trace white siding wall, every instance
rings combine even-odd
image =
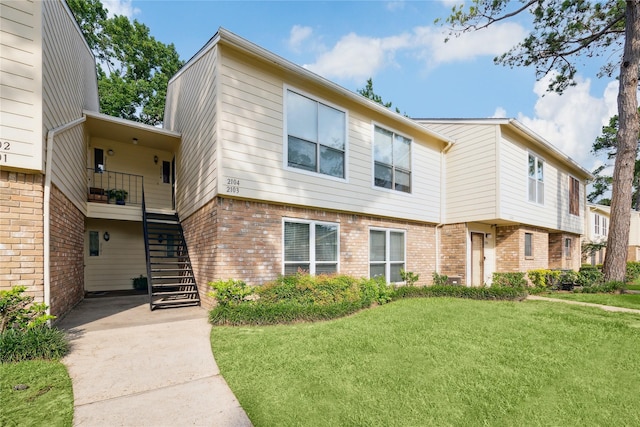
[[[451,223],[490,220],[496,218],[498,205],[497,194],[497,180],[496,143],[497,131],[495,125],[462,124],[447,123],[445,124],[424,124],[430,129],[453,138],[456,142],[446,154],[446,222]]]
[[[569,215],[569,174],[555,159],[541,151],[534,148],[529,148],[511,136],[503,135],[500,145],[500,187],[499,192],[501,196],[500,205],[501,210],[499,218],[547,228],[582,234],[584,222],[584,184],[580,185],[580,216]],[[528,156],[530,152],[542,159],[544,163],[544,205],[528,202]]]
[[[640,212],[632,211],[631,214],[630,226],[629,245],[632,246],[640,246]]]
[[[61,1],[46,1],[41,3],[43,8],[43,107],[42,127],[45,139],[47,131],[72,121],[81,117],[83,109],[94,111],[99,110],[95,64],[94,59],[66,4]],[[82,212],[86,211],[86,182],[85,161],[86,141],[81,125],[57,135],[54,142],[52,172],[52,181]]]
[[[11,167],[40,171],[44,169],[43,162],[43,135],[41,126],[42,114],[42,6],[42,1],[30,1],[0,0],[0,103],[2,107],[0,113],[0,168]]]
[[[137,277],[142,274],[146,276],[146,265],[142,223],[91,219],[87,219],[85,235],[85,291],[99,291],[132,289],[132,278]],[[89,256],[89,231],[99,231],[100,256]],[[108,232],[110,236],[109,242],[104,240],[104,232]]]
[[[217,83],[217,47],[214,47],[181,73],[177,78],[169,83],[164,124],[165,128],[182,133],[182,141],[176,159],[177,176],[176,181],[176,207],[181,218],[185,218],[216,196],[217,192]]]
[[[428,140],[424,134],[418,135],[415,131],[396,129],[390,119],[369,116],[366,110],[326,91],[301,82],[295,85],[296,76],[283,76],[270,71],[266,66],[252,63],[224,49],[220,72],[221,86],[220,147],[221,165],[219,171],[220,193],[260,200],[267,200],[275,202],[434,222],[439,222],[440,208],[440,141]],[[285,83],[292,89],[301,91],[346,111],[348,119],[347,180],[340,180],[285,168],[284,153],[284,111],[283,98]],[[379,125],[412,138],[412,194],[373,188],[373,159],[372,155],[373,119],[381,121]],[[226,185],[228,181],[236,179],[240,184],[236,190]]]

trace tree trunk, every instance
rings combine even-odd
[[[626,20],[624,52],[620,68],[618,102],[619,126],[617,136],[618,146],[613,175],[610,223],[606,254],[603,268],[606,281],[624,281],[626,273],[626,264],[629,236],[635,162],[638,142],[639,131],[637,93],[638,87],[638,63],[640,56],[640,5],[638,0],[626,1]]]

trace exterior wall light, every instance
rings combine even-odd
[[[154,157],[154,162],[157,166],[159,159],[157,155],[156,154]]]
[[[109,232],[104,232],[103,237],[105,241],[109,241],[110,240],[110,236]]]

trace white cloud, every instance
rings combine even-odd
[[[398,49],[406,47],[409,43],[409,36],[405,35],[380,38],[363,37],[351,32],[339,40],[331,50],[319,55],[315,63],[304,65],[308,69],[326,77],[357,80],[362,80],[372,76],[382,68],[393,63],[393,56]]]
[[[132,0],[103,0],[102,2],[105,9],[107,9],[109,16],[119,15],[123,15],[131,19],[142,11],[138,8],[132,6]]]
[[[568,88],[562,95],[546,92],[550,76],[535,83],[534,92],[539,96],[534,109],[534,117],[528,117],[520,113],[517,119],[530,128],[587,169],[592,170],[597,164],[601,164],[601,160],[595,158],[591,152],[591,148],[595,139],[601,132],[602,126],[607,123],[610,117],[617,113],[616,100],[618,85],[617,81],[610,82],[605,89],[601,97],[590,95],[591,81],[587,79],[578,78],[576,86]]]
[[[403,0],[399,1],[392,1],[388,2],[386,6],[387,10],[392,11],[392,12],[398,10],[403,10],[405,6],[405,2],[406,1]]]
[[[289,39],[288,44],[291,50],[297,53],[301,51],[302,44],[312,36],[313,30],[311,27],[306,26],[294,25],[291,30]]]
[[[429,67],[434,67],[445,63],[469,60],[479,56],[495,56],[505,52],[513,47],[514,40],[520,40],[526,38],[526,30],[520,25],[516,23],[506,23],[502,24],[495,24],[485,29],[456,36],[449,36],[441,28],[427,27],[419,27],[414,30],[415,36],[415,45],[420,46],[419,57],[426,61]],[[444,41],[448,38],[448,42]]]
[[[507,113],[505,109],[501,107],[497,107],[495,111],[491,117],[489,118],[505,118],[507,117]]]

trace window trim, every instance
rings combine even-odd
[[[283,217],[281,226],[282,230],[281,235],[282,249],[282,263],[281,272],[284,277],[287,265],[287,261],[285,255],[286,248],[285,235],[285,223],[292,223],[305,224],[309,225],[309,275],[316,275],[315,239],[315,225],[326,225],[335,226],[337,235],[336,250],[336,273],[340,273],[340,223],[335,222],[301,219],[297,218]],[[295,264],[300,262],[289,262],[289,264]]]
[[[404,194],[409,195],[413,194],[414,184],[413,186],[414,176],[414,153],[415,139],[393,128],[387,126],[373,120],[371,128],[371,169],[372,173],[371,182],[371,188],[377,191],[386,191],[395,194]],[[375,133],[376,127],[392,133],[395,135],[408,139],[410,142],[410,155],[409,184],[410,190],[406,192],[393,188],[393,182],[392,184],[392,188],[387,188],[375,185],[375,167],[376,163],[375,156]],[[391,165],[394,172],[393,178],[395,178],[395,165]]]
[[[319,177],[340,182],[348,182],[349,172],[349,111],[346,109],[310,93],[284,83],[283,88],[283,95],[282,102],[283,110],[282,114],[283,128],[283,168],[288,171],[299,173],[315,177]],[[326,106],[345,113],[345,119],[344,138],[345,142],[344,157],[344,177],[338,177],[322,173],[289,166],[288,161],[288,136],[287,92],[289,91],[310,99]]]
[[[528,232],[524,232],[524,246],[523,250],[525,259],[534,259],[535,252],[534,251],[534,237],[533,233]],[[529,248],[530,250],[528,255],[527,253],[527,236],[530,236]]]
[[[594,224],[593,222],[594,230],[594,236],[596,236],[601,235],[600,216],[599,214],[595,213],[594,214]]]
[[[407,230],[381,227],[369,227],[368,232],[368,277],[371,278],[371,266],[372,262],[371,257],[371,231],[385,231],[385,259],[384,263],[385,267],[385,280],[389,283],[399,284],[403,281],[393,282],[388,281],[391,275],[391,266],[392,262],[389,255],[390,251],[389,238],[391,233],[401,233],[404,237],[403,241],[404,245],[403,251],[404,257],[403,266],[404,271],[408,271],[407,264]],[[380,264],[383,262],[376,261],[375,264]],[[400,262],[394,262],[397,264]]]
[[[526,166],[526,198],[527,202],[540,206],[545,206],[545,185],[546,165],[548,164],[544,158],[536,153],[531,151],[527,151]],[[535,201],[532,201],[530,196],[529,189],[529,183],[531,178],[529,175],[529,157],[533,157],[535,160],[534,166],[535,172],[537,175],[538,165],[541,161],[543,167],[542,172],[542,182],[535,178],[536,186]],[[538,201],[540,200],[538,188],[539,183],[542,183],[542,202]]]
[[[569,174],[569,181],[568,179],[569,185],[568,191],[569,199],[569,214],[575,216],[580,217],[580,180]],[[573,197],[575,197],[575,202],[574,201],[572,197],[574,195],[573,188],[573,184],[574,180],[577,184],[577,194]],[[577,213],[572,212],[572,205],[573,207],[575,203],[575,212]]]

